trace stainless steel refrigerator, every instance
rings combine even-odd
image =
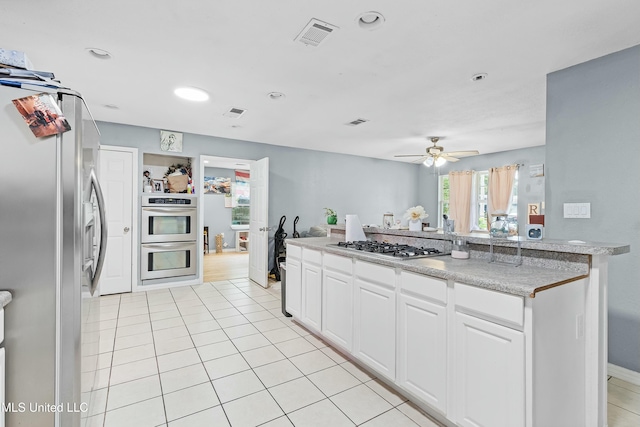
[[[80,95],[70,90],[35,81],[4,78],[0,74],[0,145],[2,154],[0,164],[0,289],[10,291],[14,299],[5,308],[5,340],[6,364],[5,401],[2,405],[6,426],[55,426],[74,427],[84,425],[91,414],[105,409],[94,408],[99,329],[91,323],[100,320],[97,285],[106,247],[106,225],[100,204],[102,196],[96,177],[99,132]],[[12,100],[33,96],[47,97],[59,107],[71,130],[55,135],[36,138],[34,128],[39,120],[45,128],[59,125],[59,117],[35,117],[34,111],[21,111]],[[91,326],[83,331],[83,324]]]

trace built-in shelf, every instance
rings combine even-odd
[[[249,249],[249,231],[247,230],[240,230],[236,231],[236,242],[235,246],[237,252],[241,252],[248,251]]]

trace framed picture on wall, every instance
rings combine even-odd
[[[182,133],[175,132],[162,130],[160,132],[160,147],[162,151],[173,152],[182,152],[183,146],[183,137]]]
[[[204,194],[231,194],[231,178],[227,177],[212,177],[204,176]]]

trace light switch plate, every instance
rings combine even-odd
[[[564,203],[563,208],[564,206],[564,218],[590,218],[590,203]]]

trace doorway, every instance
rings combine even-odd
[[[242,205],[242,200],[237,199],[238,192],[229,195],[210,189],[201,196],[200,211],[200,227],[208,229],[207,246],[203,245],[201,268],[201,276],[205,282],[244,278],[250,277],[249,262],[251,257],[264,257],[265,269],[267,264],[266,251],[256,251],[256,246],[249,237],[249,211],[256,209],[254,200],[250,197],[248,206],[238,206],[238,202]],[[207,181],[218,183],[222,186],[230,185],[233,189],[237,188],[236,171],[248,172],[253,170],[258,162],[251,160],[221,157],[217,156],[201,155],[199,173],[201,182]],[[222,252],[217,252],[216,235],[223,234],[223,241]],[[232,181],[228,184],[224,184],[228,180]]]

